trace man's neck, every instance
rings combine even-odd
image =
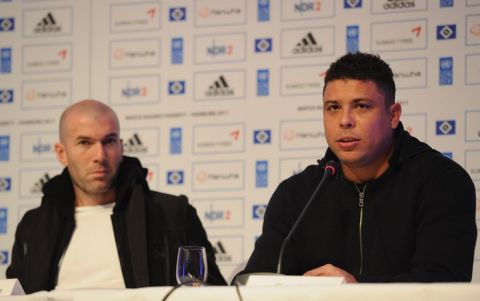
[[[389,167],[389,163],[388,161],[391,156],[393,152],[393,144],[390,149],[385,155],[371,163],[365,166],[357,166],[346,164],[341,162],[342,171],[346,179],[355,183],[364,183],[371,180],[379,178]]]
[[[387,170],[388,166],[388,162],[386,162],[379,166],[371,166],[361,167],[357,168],[348,166],[349,165],[342,164],[342,171],[346,179],[355,183],[364,183],[371,180],[375,179],[379,177]]]
[[[82,191],[75,191],[75,206],[77,207],[88,206],[93,206],[102,205],[114,202],[116,193],[115,194],[115,189],[111,189],[110,191],[104,193],[92,195],[93,194],[87,194]]]

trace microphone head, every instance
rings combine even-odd
[[[327,162],[324,169],[325,169],[325,173],[328,173],[330,175],[335,175],[335,174],[338,169],[338,163],[332,160],[331,160]]]

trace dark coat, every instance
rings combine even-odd
[[[362,226],[360,227],[359,193],[355,184],[345,179],[340,171],[336,176],[327,180],[288,244],[284,255],[282,273],[300,275],[311,269],[330,263],[354,275],[359,282],[434,282],[471,281],[477,231],[475,219],[475,188],[471,179],[462,167],[405,132],[401,124],[395,132],[395,146],[386,172],[378,178],[367,182],[365,191]],[[283,181],[275,191],[267,207],[265,215],[262,234],[259,238],[243,273],[262,272],[275,272],[281,244],[323,175],[326,162],[330,160],[339,161],[329,148],[324,158],[315,166],[309,166],[306,170]]]
[[[177,284],[175,273],[177,250],[180,245],[201,245],[206,247],[208,262],[208,278],[207,283],[217,285],[226,284],[215,262],[215,256],[204,229],[193,207],[189,205],[186,196],[174,196],[149,190],[145,177],[148,170],[142,168],[137,159],[124,156],[117,180],[117,199],[111,218],[124,281],[127,288],[133,288],[149,286],[169,286]],[[75,229],[74,210],[74,195],[72,183],[67,168],[63,173],[47,182],[42,190],[44,194],[40,207],[27,211],[17,228],[11,263],[7,270],[7,278],[18,278],[24,289],[28,293],[44,290],[51,290],[55,288],[59,271],[59,262],[67,247]]]

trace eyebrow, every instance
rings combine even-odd
[[[366,101],[371,101],[371,99],[366,97],[364,98],[357,98],[352,100],[352,103],[356,103]],[[340,101],[336,100],[326,100],[325,99],[324,104],[336,104],[340,103]]]
[[[110,138],[117,138],[119,137],[117,133],[113,132],[111,133],[110,133],[103,137],[102,137],[101,141],[102,140]],[[90,140],[93,139],[89,136],[79,136],[74,140],[82,140],[87,139],[85,140]]]

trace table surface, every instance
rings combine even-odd
[[[315,286],[308,286],[254,287],[240,286],[239,290],[243,301],[258,300],[264,301],[269,300],[334,300],[338,301],[387,300],[391,301],[402,300],[414,301],[421,300],[443,300],[480,301],[480,284],[463,283],[465,284],[452,283],[440,284],[350,284]],[[10,300],[14,301],[33,300],[37,301],[94,300],[98,301],[107,300],[141,301],[162,300],[172,287],[150,287],[137,289],[98,289],[40,292],[29,295],[0,297],[0,300]],[[241,300],[234,286],[222,286],[212,287],[180,287],[169,296],[168,301],[191,300],[199,301],[232,300]]]

